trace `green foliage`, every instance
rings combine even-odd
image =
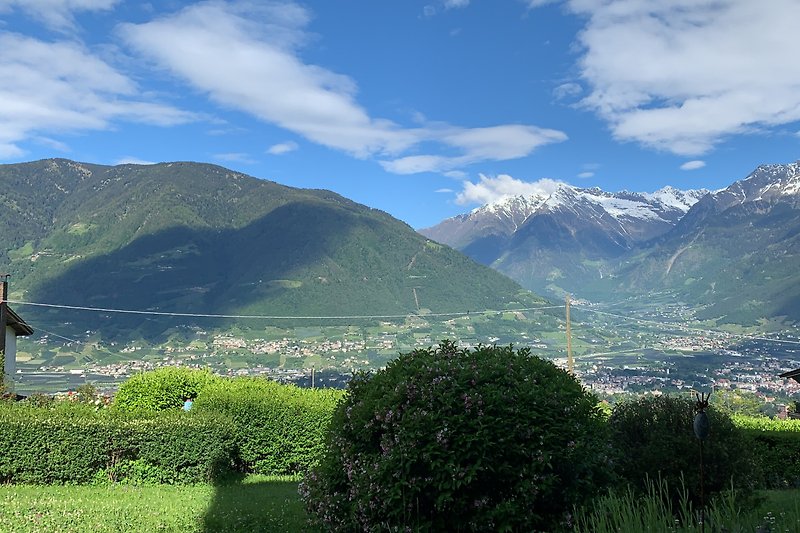
[[[54,397],[46,394],[40,393],[33,393],[23,400],[25,402],[33,406],[43,408],[54,407],[56,401]]]
[[[77,398],[79,402],[89,404],[93,403],[97,400],[98,392],[97,388],[94,384],[90,383],[85,383],[76,388]]]
[[[317,524],[328,530],[343,531],[415,529],[439,531],[518,530],[550,529],[562,521],[575,503],[594,493],[604,481],[603,421],[595,399],[569,374],[523,349],[481,346],[473,350],[461,349],[447,341],[434,348],[415,351],[401,356],[373,375],[359,374],[350,382],[348,395],[336,411],[326,454],[320,466],[309,474],[301,487],[304,499]]]
[[[720,389],[715,391],[711,398],[711,404],[718,409],[732,415],[737,414],[756,417],[765,415],[773,406],[765,401],[754,393],[737,389]]]
[[[700,464],[700,442],[693,433],[694,401],[688,396],[645,396],[618,404],[609,420],[615,470],[638,493],[647,493],[647,479],[663,479],[670,489],[673,504],[677,505],[681,497],[678,487],[685,487],[690,501],[696,506],[701,501]],[[711,407],[707,411],[712,431],[703,445],[705,496],[723,491],[733,486],[742,497],[748,497],[757,480],[755,459],[743,433],[735,427],[729,416]]]
[[[751,417],[737,416],[732,419],[750,438],[752,447],[760,465],[764,484],[767,488],[780,489],[791,487],[800,488],[800,420],[795,419],[785,420],[770,419],[763,417]]]
[[[14,289],[26,293],[32,301],[64,301],[96,307],[206,313],[310,315],[411,313],[417,310],[412,288],[416,289],[421,306],[442,312],[504,307],[517,300],[520,287],[506,277],[473,262],[451,248],[435,246],[411,228],[383,212],[360,205],[329,191],[297,189],[246,176],[214,165],[194,163],[106,166],[81,164],[64,160],[43,161],[0,166],[0,184],[5,192],[0,202],[0,232],[9,238],[0,254],[0,268],[14,273]],[[98,335],[124,343],[141,338],[154,341],[165,333],[164,320],[153,321],[141,315],[124,315],[99,328]],[[26,315],[32,324],[52,311],[28,308]],[[541,303],[539,299],[525,292],[521,305]],[[80,278],[81,284],[65,282]]]
[[[795,432],[800,433],[800,419],[776,419],[759,416],[732,415],[732,420],[736,426],[743,429],[754,430],[762,432]]]
[[[690,500],[685,490],[678,490],[681,497],[677,508],[673,506],[672,496],[676,491],[663,480],[657,483],[648,480],[645,493],[639,495],[630,489],[617,493],[610,493],[600,497],[576,512],[573,532],[578,533],[632,533],[666,531],[677,533],[695,533],[702,530],[726,532],[800,531],[800,500],[797,494],[788,506],[779,493],[769,493],[759,509],[745,510],[741,508],[735,491],[728,491],[717,496],[702,513]],[[704,517],[706,523],[700,524]]]
[[[168,532],[179,533],[209,533],[213,532],[236,533],[314,532],[307,527],[307,517],[297,493],[297,481],[251,476],[237,483],[184,485],[180,486],[158,485],[29,486],[23,485],[0,485],[0,532],[114,532],[137,533]]]
[[[133,375],[121,385],[115,397],[113,406],[120,411],[160,411],[181,408],[186,398],[195,398],[206,387],[218,379],[207,369],[193,369],[181,367],[166,367]]]
[[[89,405],[60,401],[58,406],[44,409],[22,404],[0,406],[0,483],[88,483],[102,480],[117,481],[171,483],[192,483],[212,480],[224,475],[231,469],[235,445],[232,425],[223,417],[212,415],[196,415],[178,412],[135,418],[104,410],[96,411]]]
[[[343,397],[343,392],[330,389],[305,389],[260,378],[218,379],[203,390],[194,403],[193,410],[198,413],[217,413],[225,415],[233,422],[239,454],[240,468],[245,472],[277,475],[303,472],[315,464],[322,453],[331,417],[337,403]]]

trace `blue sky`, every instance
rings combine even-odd
[[[790,162],[800,158],[800,40],[796,36],[799,0],[560,0],[382,0],[246,1],[0,0],[0,164],[59,157],[104,164],[188,160],[214,163],[291,186],[329,189],[392,214],[418,229],[508,195],[561,181],[584,187],[651,192],[668,184],[681,188],[720,188],[744,177],[759,164]]]

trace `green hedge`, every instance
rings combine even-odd
[[[205,388],[194,402],[193,411],[200,413],[215,413],[227,415],[235,425],[241,470],[246,472],[273,475],[291,474],[305,471],[317,462],[323,450],[327,432],[334,409],[345,392],[329,389],[306,389],[278,383],[261,378],[225,378],[211,384]]]
[[[194,369],[182,367],[165,367],[154,370],[139,373],[132,376],[121,385],[114,398],[114,408],[121,411],[133,412],[140,411],[159,411],[179,408],[183,405],[185,398],[196,398],[206,386],[221,379],[206,369]]]
[[[752,446],[762,470],[764,487],[771,489],[794,488],[800,487],[800,420],[778,420],[761,417],[734,416],[733,420],[738,427],[742,428],[751,440]]]
[[[0,483],[34,483],[38,484],[83,483],[102,481],[121,481],[167,483],[191,483],[211,481],[231,471],[235,447],[232,424],[223,417],[210,414],[164,413],[157,416],[133,418],[103,410],[96,412],[83,406],[64,405],[51,409],[10,404],[0,406]]]

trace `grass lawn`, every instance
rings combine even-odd
[[[184,532],[281,532],[308,531],[305,511],[298,495],[296,481],[256,476],[251,476],[240,482],[218,486],[206,485],[184,486],[136,486],[126,485],[104,486],[36,486],[14,485],[0,486],[0,531],[27,532],[150,532],[161,531]]]
[[[104,486],[48,486],[0,485],[0,531],[27,532],[215,532],[296,532],[309,531],[306,522],[307,516],[297,493],[297,481],[260,476],[250,476],[242,481],[218,486],[206,485],[184,486],[136,486],[126,485]],[[760,508],[742,517],[744,523],[755,517],[759,525],[775,525],[782,532],[790,521],[788,532],[800,524],[794,522],[800,515],[800,490],[764,491],[766,500]]]

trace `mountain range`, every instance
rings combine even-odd
[[[57,159],[0,166],[0,230],[6,242],[0,253],[0,268],[12,274],[11,299],[76,306],[202,314],[254,314],[288,316],[375,315],[476,310],[535,304],[542,301],[508,278],[420,235],[405,223],[329,191],[296,189],[207,164],[182,162],[147,165],[104,166]],[[125,321],[114,320],[117,335],[133,332],[150,337],[161,335],[159,321],[128,314]],[[56,319],[60,311],[26,307],[23,314],[43,323]]]
[[[599,189],[583,189],[564,184],[548,195],[517,196],[500,200],[420,231],[431,239],[455,247],[476,260],[506,274],[533,291],[559,297],[567,292],[605,302],[658,291],[671,293],[675,299],[700,308],[698,316],[723,322],[752,323],[764,318],[783,317],[791,321],[800,321],[800,251],[798,240],[800,224],[800,163],[761,166],[747,177],[720,191],[695,190],[683,191],[668,187],[654,193],[606,192]]]

